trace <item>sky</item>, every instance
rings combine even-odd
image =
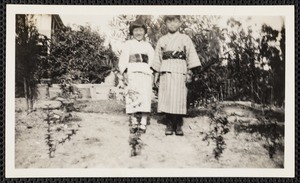
[[[72,27],[76,25],[90,25],[92,29],[98,31],[102,36],[103,34],[106,38],[106,45],[111,44],[114,50],[118,50],[120,48],[121,44],[120,40],[115,40],[111,39],[111,34],[112,30],[110,26],[109,25],[114,16],[118,16],[116,15],[65,15],[61,14],[60,16],[64,24]],[[269,25],[275,29],[280,30],[284,24],[284,20],[283,17],[275,16],[277,17],[267,16],[252,16],[250,20],[249,17],[233,17],[236,19],[242,22],[242,25],[244,25],[246,29],[246,27],[251,26],[255,29],[255,28],[259,29],[264,22],[265,24]],[[223,17],[220,19],[219,24],[220,27],[226,26],[226,23],[229,17]]]
[[[82,15],[60,15],[61,18],[64,24],[72,27],[74,25],[90,25],[94,30],[99,29],[100,31],[105,33],[106,32],[110,31],[110,29],[109,24],[112,19],[115,16],[113,15],[98,16]]]
[[[89,15],[60,15],[61,18],[65,26],[75,27],[77,25],[84,25],[82,26],[88,25],[94,30],[98,31],[100,34],[105,36],[105,45],[111,44],[114,51],[115,50],[119,50],[121,46],[122,42],[117,40],[111,39],[111,34],[112,30],[110,26],[109,25],[112,20],[116,15],[104,15],[106,16],[100,15],[102,16],[97,15],[93,16]]]

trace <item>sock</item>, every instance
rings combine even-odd
[[[183,119],[182,115],[176,115],[175,118],[174,122],[175,120],[176,122],[177,123],[181,126],[183,125]]]
[[[131,124],[134,125],[138,125],[138,122],[135,116],[133,115],[130,116],[131,122]]]
[[[147,122],[147,115],[146,114],[142,114],[141,123],[141,128],[146,128]]]

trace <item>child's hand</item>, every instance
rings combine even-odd
[[[159,73],[155,73],[154,76],[153,83],[154,87],[158,88],[158,85]]]
[[[188,70],[186,77],[186,83],[191,83],[192,82],[192,78],[193,74],[191,70]]]
[[[124,78],[123,74],[119,72],[119,73],[116,74],[116,75],[118,79],[118,83],[117,87],[120,88],[124,89],[123,88],[125,87]]]
[[[128,84],[128,77],[127,73],[124,73],[123,76],[123,82],[126,87]]]

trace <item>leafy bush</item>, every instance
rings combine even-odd
[[[78,26],[76,30],[71,29],[70,27],[66,27],[53,34],[50,46],[50,54],[44,57],[40,65],[40,70],[39,75],[42,77],[52,78],[53,83],[99,83],[104,82],[105,77],[116,67],[117,58],[112,50],[111,46],[107,47],[104,46],[105,39],[97,32],[92,30],[89,26]]]
[[[256,39],[254,33],[251,27],[244,29],[242,23],[231,18],[227,23],[228,27],[222,29],[212,22],[207,21],[209,25],[204,29],[203,26],[193,31],[191,35],[203,64],[201,67],[194,70],[193,82],[188,85],[189,89],[189,97],[188,95],[189,104],[195,104],[195,102],[202,104],[215,100],[247,100],[263,104],[276,104],[282,106],[284,99],[284,50],[282,45],[284,42],[284,28],[280,34],[269,26],[263,25],[260,31],[255,33],[260,35]],[[280,47],[272,45],[280,43]]]

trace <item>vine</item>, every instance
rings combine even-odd
[[[228,120],[227,116],[218,116],[215,109],[209,114],[210,120],[211,118],[210,127],[210,131],[204,133],[205,135],[205,137],[201,140],[206,141],[207,141],[209,146],[211,141],[215,143],[215,147],[213,150],[213,152],[215,159],[219,160],[219,159],[226,148],[226,143],[224,139],[224,135],[228,133],[230,128],[230,124]]]
[[[48,147],[49,158],[54,158],[56,149],[57,149],[57,145],[63,145],[66,141],[70,141],[73,136],[76,135],[79,130],[80,124],[75,125],[69,122],[74,121],[80,121],[81,119],[76,115],[71,112],[79,110],[74,107],[74,101],[78,98],[80,98],[81,94],[75,86],[67,84],[62,84],[61,87],[62,92],[58,96],[63,98],[57,98],[61,103],[62,105],[60,110],[50,110],[50,105],[47,105],[47,115],[45,119],[47,123],[46,143]]]
[[[141,138],[142,132],[142,130],[140,128],[140,119],[141,117],[137,114],[133,115],[131,115],[129,121],[130,134],[129,137],[129,144],[131,148],[131,156],[135,156],[140,154],[143,146],[143,142]],[[135,119],[137,120],[137,124],[133,124],[133,122],[131,122]]]

